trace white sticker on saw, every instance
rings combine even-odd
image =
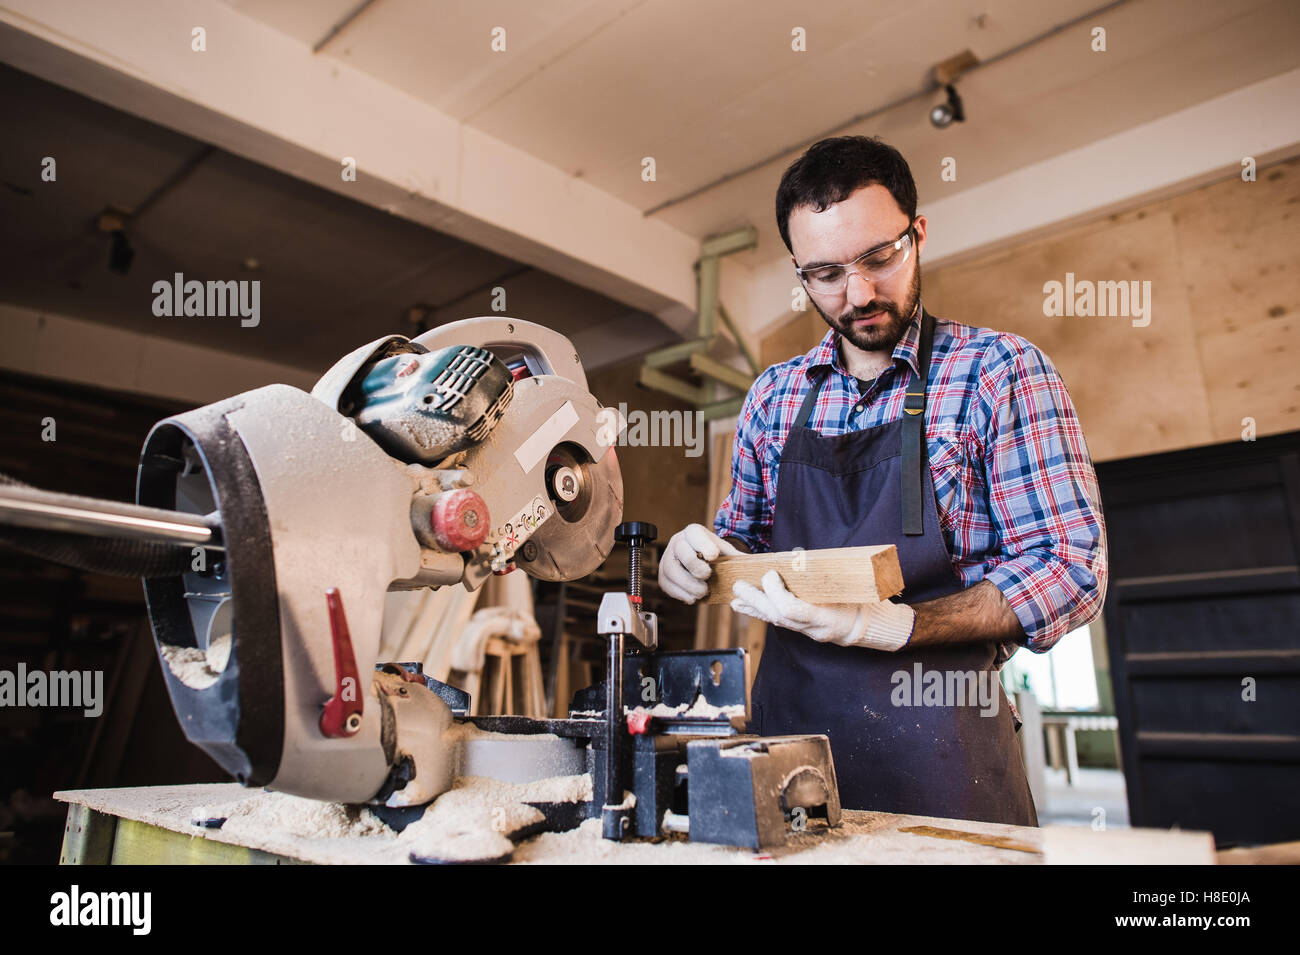
[[[551,515],[553,511],[539,494],[512,519],[494,530],[488,535],[488,540],[497,544],[492,570],[498,570],[497,563],[503,564],[513,557],[516,551]]]
[[[579,416],[571,401],[567,401],[544,422],[529,438],[524,441],[513,454],[525,473],[530,472],[568,432],[572,426],[578,422]]]

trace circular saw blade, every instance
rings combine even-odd
[[[580,501],[583,506],[579,508],[557,507],[555,514],[541,526],[530,540],[536,544],[538,553],[532,560],[519,559],[518,566],[533,578],[549,581],[569,581],[588,575],[602,566],[614,546],[614,530],[623,517],[623,484],[615,450],[612,445],[597,463],[590,461],[576,445],[565,444],[556,447],[551,454],[564,454],[563,464],[570,466],[576,462],[583,486]]]

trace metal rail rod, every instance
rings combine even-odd
[[[0,524],[121,539],[146,540],[169,544],[199,546],[212,549],[225,549],[218,533],[205,516],[53,492],[28,487],[0,485]]]

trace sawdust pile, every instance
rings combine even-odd
[[[421,819],[406,828],[400,837],[417,859],[434,859],[446,862],[462,862],[505,859],[514,851],[514,845],[508,834],[542,822],[545,818],[539,810],[514,800],[484,803],[472,786],[453,790],[440,796],[425,812]]]
[[[467,722],[456,721],[443,732],[443,739],[458,741],[477,739],[493,741],[510,740],[523,740],[536,741],[561,739],[557,735],[549,733],[527,734],[513,734],[482,729],[471,723]]]
[[[166,644],[160,644],[161,653],[170,670],[182,683],[196,690],[205,689],[215,684],[228,665],[232,644],[232,637],[227,634],[214,640],[207,649]]]
[[[220,829],[233,837],[243,837],[255,835],[268,829],[296,838],[308,838],[393,837],[395,833],[366,807],[324,802],[277,792],[262,792],[257,798],[249,799],[224,807],[205,807],[203,813],[209,818],[226,818]],[[192,815],[197,818],[201,813],[196,809]]]
[[[527,803],[589,801],[592,797],[592,781],[589,774],[555,777],[519,784],[503,782],[482,777],[458,777],[452,790],[440,796],[426,810],[421,818],[403,831],[398,839],[418,858],[432,858],[447,862],[507,859],[515,849],[511,834],[544,821],[543,813]]]
[[[745,706],[738,704],[731,704],[719,707],[708,703],[701,694],[690,706],[684,703],[672,707],[660,702],[651,708],[639,706],[634,709],[624,708],[625,715],[637,715],[648,714],[653,717],[666,718],[701,718],[716,719],[723,716],[730,717],[745,716]]]
[[[225,819],[223,824],[207,832],[274,852],[287,852],[308,842],[335,857],[351,852],[351,862],[404,863],[412,857],[445,862],[491,861],[509,857],[515,847],[509,835],[544,821],[543,813],[527,803],[568,803],[589,801],[592,797],[591,775],[583,774],[516,784],[479,777],[458,777],[452,789],[427,806],[422,816],[398,834],[367,807],[327,803],[277,792],[241,793],[238,800],[195,807],[190,813],[190,822],[197,830],[209,820]]]

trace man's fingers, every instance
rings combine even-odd
[[[744,581],[736,581],[733,586],[734,602],[741,604],[751,609],[740,611],[770,623],[781,623],[781,616],[777,607],[775,607],[765,593]]]
[[[684,531],[687,544],[695,554],[710,565],[721,555],[735,556],[742,553],[732,545],[721,538],[710,529],[698,524],[691,524],[686,527]]]
[[[683,567],[675,552],[668,552],[659,563],[659,573],[660,583],[666,583],[677,599],[697,600],[708,592],[708,587],[687,568]]]
[[[728,556],[741,556],[745,553],[723,538],[719,537],[718,544],[721,554]]]
[[[722,553],[733,557],[742,553],[734,546],[718,537],[713,531],[700,524],[690,524],[672,538],[669,549],[681,564],[697,579],[706,580],[712,575],[712,564]]]
[[[769,600],[780,609],[784,611],[792,600],[798,600],[789,591],[779,574],[776,570],[768,570],[761,579],[763,591]]]
[[[667,555],[660,565],[661,586],[672,596],[688,602],[693,602],[707,595],[709,588],[678,561],[674,555]]]
[[[775,622],[769,613],[759,608],[755,607],[739,598],[735,598],[731,602],[730,606],[733,611],[739,613],[770,623]]]
[[[719,551],[710,534],[702,525],[690,524],[674,537],[672,544],[672,552],[677,559],[692,575],[701,580],[707,580],[712,572],[711,563],[718,555]]]
[[[780,615],[787,619],[797,623],[805,624],[809,622],[812,605],[799,599],[788,590],[777,571],[771,569],[762,578],[763,589],[766,596]]]
[[[709,563],[699,557],[696,551],[683,539],[676,544],[672,550],[671,555],[672,561],[681,567],[695,579],[701,581],[707,580],[712,575],[712,569]]]
[[[696,551],[707,561],[712,561],[718,556],[720,539],[711,531],[700,524],[688,524],[684,530],[684,534],[688,543]]]

